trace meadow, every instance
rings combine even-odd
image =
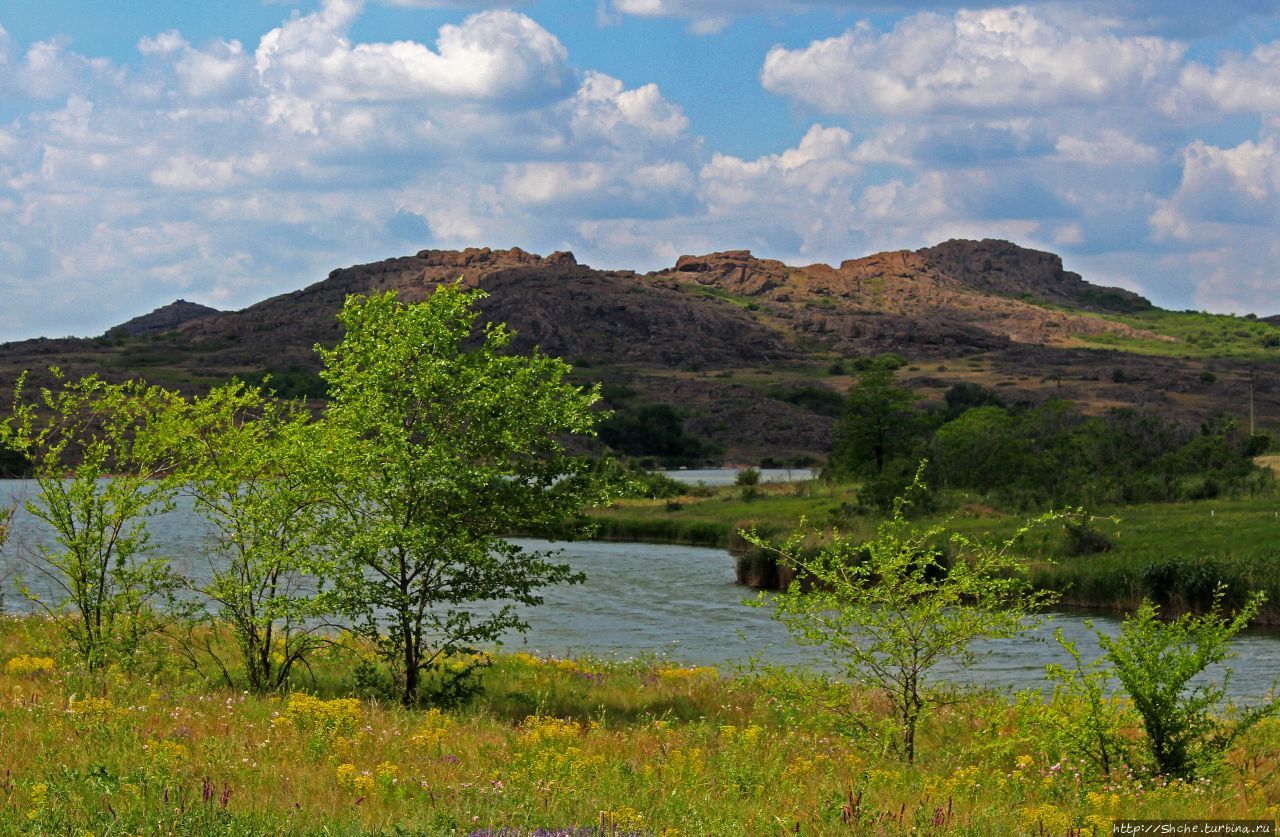
[[[840,714],[787,698],[795,677],[777,672],[729,672],[683,667],[666,660],[551,659],[525,653],[498,655],[486,672],[483,695],[461,709],[411,709],[358,694],[350,676],[356,646],[332,646],[284,693],[261,695],[221,688],[182,667],[173,650],[158,645],[143,659],[146,667],[89,675],[60,653],[50,623],[37,617],[0,617],[0,834],[504,834],[644,835],[869,834],[1110,834],[1114,818],[1278,818],[1280,810],[1280,720],[1265,720],[1234,747],[1219,772],[1189,782],[1148,777],[1135,763],[1105,776],[1073,754],[1054,730],[1072,707],[1026,696],[973,694],[936,713],[921,732],[921,747],[914,765],[887,754],[875,737],[852,731]],[[880,713],[875,694],[849,690],[848,700]],[[1125,735],[1139,737],[1131,718]]]

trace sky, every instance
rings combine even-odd
[[[1135,289],[1166,308],[1280,314],[1280,0],[1078,0],[989,7],[937,0],[545,0],[501,4],[475,0],[3,0],[0,17],[0,340],[93,334],[180,297],[229,310],[321,280],[333,269],[431,249],[516,246],[543,254],[567,249],[591,267],[648,270],[672,265],[678,256],[738,248],[792,264],[833,263],[885,250],[922,248],[950,238],[1002,238],[1055,253],[1089,281]]]

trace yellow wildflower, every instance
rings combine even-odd
[[[1052,834],[1064,833],[1071,823],[1071,818],[1067,813],[1048,803],[1025,807],[1020,812],[1020,822],[1025,832],[1036,832],[1043,827],[1043,833]]]
[[[12,676],[43,675],[51,674],[54,669],[54,659],[47,657],[35,657],[25,654],[7,660],[6,671]]]
[[[531,746],[535,747],[546,744],[555,745],[564,745],[569,742],[577,740],[581,732],[581,727],[573,721],[547,716],[536,715],[527,718],[523,726],[523,740]]]
[[[349,735],[354,734],[362,719],[361,701],[350,698],[343,698],[326,701],[303,693],[295,693],[290,695],[284,714],[301,729],[328,736]]]

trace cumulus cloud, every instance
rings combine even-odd
[[[434,50],[415,41],[352,44],[348,32],[362,10],[360,0],[326,0],[318,13],[294,18],[263,36],[254,56],[260,82],[269,93],[271,116],[299,133],[315,133],[334,121],[333,107],[346,104],[420,101],[453,104],[459,101],[508,103],[531,107],[561,98],[572,87],[574,74],[567,62],[567,51],[556,37],[523,14],[507,10],[483,11],[468,18],[461,24],[441,27]]]
[[[1280,113],[1280,41],[1257,45],[1248,55],[1230,54],[1214,68],[1200,62],[1192,63],[1182,70],[1178,86],[1168,97],[1169,106],[1184,116],[1194,116],[1200,108],[1207,106],[1215,110],[1233,113]]]
[[[1185,49],[1181,45],[1150,36],[1123,37],[1108,33],[1076,34],[1041,17],[1025,7],[958,11],[952,18],[929,14],[904,19],[888,33],[879,33],[864,23],[834,38],[817,41],[802,49],[773,48],[766,56],[760,78],[765,88],[826,113],[853,114],[867,111],[896,116],[930,113],[1016,114],[1041,112],[1044,108],[1113,106],[1117,101],[1134,101],[1174,72]]]
[[[0,37],[0,86],[20,93],[30,112],[0,130],[0,287],[16,303],[0,313],[0,336],[97,331],[180,295],[218,305],[240,306],[323,275],[337,265],[386,257],[415,246],[560,245],[574,218],[645,218],[693,211],[698,149],[686,116],[652,84],[629,87],[613,77],[572,67],[563,43],[527,15],[508,10],[484,10],[441,28],[432,44],[357,42],[350,33],[363,8],[359,0],[326,0],[314,13],[290,17],[249,48],[228,39],[195,44],[174,30],[140,39],[135,62],[123,64],[78,56],[61,40],[19,50]],[[67,70],[36,87],[26,77],[54,59]]]
[[[688,20],[695,34],[714,34],[722,31],[736,19],[765,15],[771,16],[805,14],[824,11],[856,15],[909,15],[929,11],[949,13],[974,6],[962,0],[612,0],[602,13],[607,17],[629,16]],[[1222,32],[1245,20],[1273,15],[1280,9],[1280,0],[1221,0],[1207,4],[1199,0],[1032,0],[1026,4],[1048,14],[1064,14],[1083,20],[1102,18],[1128,31],[1139,33],[1155,33],[1179,37]]]
[[[0,30],[0,91],[16,109],[0,130],[0,287],[12,304],[0,312],[0,337],[98,331],[179,295],[230,308],[302,285],[343,264],[379,259],[423,247],[520,246],[534,250],[572,249],[590,265],[647,269],[669,265],[679,254],[740,247],[793,262],[836,261],[883,249],[926,246],[951,236],[1002,237],[1062,252],[1091,277],[1139,288],[1163,300],[1269,309],[1266,249],[1256,243],[1280,222],[1280,120],[1273,98],[1280,46],[1266,43],[1219,57],[1140,30],[1124,13],[1086,19],[1075,5],[956,10],[943,3],[882,29],[859,23],[838,35],[759,53],[760,85],[795,105],[792,120],[747,154],[696,135],[698,119],[656,85],[575,65],[562,40],[527,14],[483,2],[408,3],[473,10],[422,41],[360,41],[361,0],[327,0],[250,41],[191,39],[173,30],[139,39],[136,56],[123,63],[87,57],[59,38],[20,46]],[[711,29],[747,9],[777,15],[813,5],[699,0],[615,0],[605,16],[700,16]],[[1232,257],[1242,265],[1242,290],[1227,289]],[[1228,122],[1232,132],[1203,133]]]
[[[1174,193],[1157,201],[1149,220],[1155,239],[1177,256],[1167,260],[1171,278],[1199,307],[1222,312],[1276,312],[1276,289],[1275,266],[1280,250],[1272,241],[1274,228],[1280,223],[1280,142],[1273,131],[1265,128],[1259,138],[1222,148],[1202,141],[1192,142],[1183,153],[1181,179]]]

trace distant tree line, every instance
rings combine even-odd
[[[1248,434],[1230,416],[1218,415],[1197,425],[1130,408],[1114,408],[1100,415],[1087,415],[1067,400],[1050,400],[1038,405],[1006,403],[996,392],[969,382],[951,387],[941,406],[925,410],[911,391],[894,383],[895,361],[891,359],[865,368],[846,397],[828,467],[836,478],[865,480],[867,503],[877,506],[880,494],[890,498],[910,480],[912,470],[922,458],[930,461],[929,482],[934,486],[988,492],[1021,505],[1134,503],[1206,498],[1237,492],[1270,480],[1270,474],[1257,468],[1252,459],[1270,448],[1270,437]]]

